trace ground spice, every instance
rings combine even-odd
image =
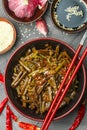
[[[2,112],[8,100],[7,96],[0,104],[0,114]]]

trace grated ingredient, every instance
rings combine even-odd
[[[2,51],[8,47],[12,42],[14,33],[12,26],[8,23],[6,22],[0,21],[0,51]]]

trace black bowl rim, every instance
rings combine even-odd
[[[24,44],[18,47],[15,51],[11,56],[8,61],[7,65],[6,66],[4,80],[5,82],[6,78],[5,80],[6,76],[6,71],[11,59],[12,59],[17,52],[18,51],[23,47],[27,45],[28,44],[32,44],[32,42],[44,40],[51,40],[55,42],[55,41],[58,42],[63,45],[67,47],[73,52],[75,53],[75,51],[70,45],[65,42],[55,38],[47,37],[49,38],[38,38],[30,40],[29,39],[26,43],[25,41]],[[84,82],[82,92],[78,100],[71,109],[64,114],[58,117],[54,118],[54,120],[56,120],[60,119],[64,117],[73,111],[77,106],[80,102],[84,94],[86,87],[86,72],[84,64],[82,64],[82,68],[84,77]],[[10,102],[15,109],[16,111],[17,109],[17,113],[18,112],[22,115],[32,120],[39,121],[41,122],[45,120],[41,119],[38,119],[28,116],[20,111],[13,103],[9,97],[8,94],[6,87],[6,85],[4,81],[5,86],[4,84],[5,88],[6,94]]]

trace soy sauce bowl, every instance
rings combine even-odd
[[[54,0],[52,4],[51,11],[51,15],[53,23],[59,28],[70,33],[70,32],[72,33],[81,31],[87,27],[87,1],[85,0],[80,1],[78,0]]]

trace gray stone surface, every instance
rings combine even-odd
[[[0,73],[4,74],[6,66],[6,64],[8,60],[11,55],[16,49],[17,48],[23,44],[24,44],[25,41],[36,38],[43,37],[45,37],[37,31],[35,27],[35,23],[27,24],[18,23],[13,20],[8,16],[4,10],[2,5],[2,1],[0,0],[0,17],[4,17],[9,19],[14,25],[17,31],[17,39],[13,48],[8,52],[2,55],[0,55]],[[71,34],[65,33],[64,31],[60,30],[57,28],[55,26],[52,22],[50,14],[50,6],[49,6],[46,13],[45,12],[44,18],[46,21],[49,29],[49,33],[48,33],[47,37],[53,37],[61,40],[66,42],[75,49],[76,49],[85,30],[79,33]],[[49,130],[68,130],[71,125],[73,121],[76,116],[78,108],[77,107],[74,111],[67,116],[62,119],[55,121],[52,122],[49,128]],[[19,118],[20,121],[25,121],[30,123],[39,124],[37,125],[41,126],[41,123],[39,122],[33,121],[24,117],[13,108],[13,105],[12,107],[9,101],[8,103],[13,111],[16,113]],[[4,110],[0,116],[0,130],[5,130],[5,124],[6,118],[5,120],[6,114],[6,109],[4,109]],[[87,130],[87,111],[85,115],[85,116],[80,125],[77,129],[78,130]],[[2,99],[6,97],[5,90],[4,91],[4,86],[1,82],[0,85],[0,101],[1,103]],[[17,124],[18,123],[13,122],[13,130],[20,130],[20,129]],[[87,48],[87,38],[84,44],[84,46],[81,52],[81,54],[86,46]],[[87,56],[85,60],[83,61],[87,71]]]

